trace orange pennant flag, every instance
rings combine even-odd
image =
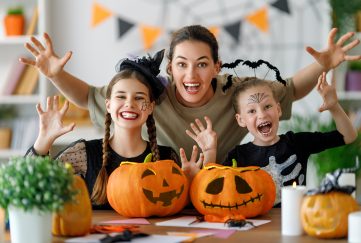
[[[144,49],[150,49],[153,45],[162,32],[162,29],[158,27],[154,27],[142,25],[140,27],[141,33],[143,37],[144,47]]]
[[[213,26],[212,26],[208,28],[211,33],[216,37],[218,36],[219,32],[219,27]]]
[[[268,32],[269,27],[268,20],[268,12],[266,7],[263,7],[255,12],[247,16],[246,15],[246,20],[247,20],[252,24],[254,25],[259,29],[264,32]]]
[[[92,27],[94,27],[96,26],[107,19],[108,18],[113,15],[111,11],[96,3],[93,4],[92,13],[92,24],[91,22]]]

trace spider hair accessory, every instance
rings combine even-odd
[[[146,80],[149,84],[151,88],[152,93],[155,99],[158,99],[163,92],[165,87],[163,83],[158,76],[160,72],[160,66],[163,59],[165,50],[158,51],[152,58],[149,54],[146,56],[131,59],[129,58],[122,59],[116,64],[115,68],[116,72],[120,72],[127,69],[135,70],[144,76]]]
[[[263,64],[265,64],[269,69],[274,71],[276,75],[276,80],[286,86],[286,82],[281,76],[279,71],[276,67],[272,65],[268,62],[261,59],[260,59],[257,61],[252,61],[238,59],[231,63],[225,63],[221,65],[221,68],[225,68],[232,69],[236,68],[241,62],[243,66],[244,65],[247,66],[250,68],[254,70],[259,67]],[[227,83],[227,88],[232,85],[228,82]]]

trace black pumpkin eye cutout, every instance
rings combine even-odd
[[[238,176],[235,176],[235,183],[237,192],[241,194],[244,194],[252,192],[252,188],[249,185],[245,180]]]
[[[206,193],[214,195],[218,194],[223,190],[224,182],[224,177],[220,177],[220,178],[215,179],[211,182],[208,185],[206,189]]]
[[[176,174],[181,175],[181,173],[177,168],[173,167],[172,168],[172,174]]]
[[[146,169],[143,173],[141,177],[142,179],[147,176],[153,175],[157,175],[156,174],[153,170],[149,169]]]

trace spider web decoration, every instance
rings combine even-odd
[[[283,76],[289,76],[313,60],[304,49],[307,44],[317,49],[321,49],[325,43],[330,24],[329,7],[328,0],[309,0],[301,1],[295,0],[257,1],[249,0],[245,1],[233,0],[206,0],[202,1],[194,0],[142,0],[124,1],[110,0],[100,2],[106,8],[110,9],[117,21],[119,33],[115,36],[119,39],[119,43],[133,43],[128,37],[137,32],[139,37],[145,39],[146,44],[137,46],[128,45],[128,53],[135,55],[141,55],[147,52],[154,52],[160,49],[168,47],[170,41],[171,33],[183,26],[193,24],[200,24],[206,26],[215,33],[220,45],[220,58],[225,62],[231,62],[238,58],[253,60],[262,59],[271,61],[275,66],[279,67]],[[138,39],[135,43],[142,43]],[[251,74],[243,74],[247,76]]]

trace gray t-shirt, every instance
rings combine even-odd
[[[235,117],[235,113],[232,106],[232,96],[235,86],[235,84],[223,92],[222,87],[226,84],[227,80],[228,74],[217,76],[217,82],[214,95],[208,103],[200,107],[192,108],[184,106],[177,101],[175,93],[177,89],[173,81],[166,87],[166,92],[160,104],[156,106],[153,114],[156,124],[157,140],[158,144],[172,147],[175,151],[179,153],[179,148],[184,148],[189,159],[192,151],[192,146],[197,143],[185,133],[185,129],[190,129],[190,123],[194,122],[195,118],[199,118],[204,122],[203,117],[208,116],[212,122],[214,131],[216,132],[218,137],[217,162],[221,164],[228,152],[241,142],[248,132],[247,129],[238,126]],[[88,106],[92,122],[100,127],[104,127],[105,101],[106,86],[102,87],[90,87],[88,99]],[[276,87],[276,92],[281,104],[282,110],[282,115],[281,119],[289,119],[291,114],[292,102],[294,99],[294,88],[292,80],[288,78],[286,87],[277,82],[273,82]],[[144,139],[148,139],[146,125],[144,125],[142,131],[142,135]]]

